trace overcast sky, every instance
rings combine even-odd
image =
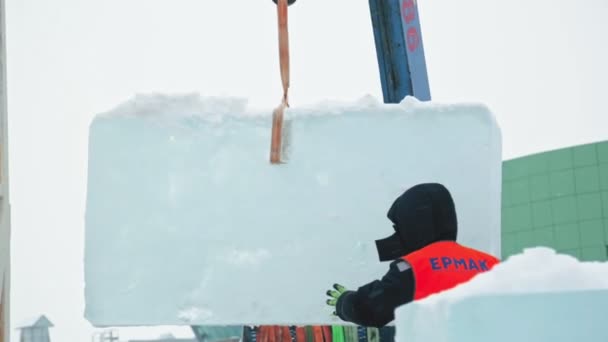
[[[95,114],[107,110],[136,94],[151,92],[241,96],[249,99],[252,106],[272,109],[280,98],[275,7],[270,0],[6,0],[7,17],[9,128],[12,217],[12,323],[43,312],[56,324],[52,335],[56,341],[89,341],[92,328],[83,318],[83,254],[88,126]],[[547,0],[521,1],[471,0],[453,1],[421,0],[419,6],[433,100],[444,102],[484,102],[494,112],[503,131],[503,156],[508,158],[559,147],[608,139],[608,115],[605,102],[608,77],[608,0]],[[382,98],[367,0],[300,0],[290,8],[290,31],[292,62],[291,102],[293,107],[326,99],[355,100],[367,94]]]

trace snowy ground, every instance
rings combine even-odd
[[[396,312],[397,340],[403,342],[517,341],[608,341],[608,332],[605,328],[605,311],[608,304],[608,262],[580,262],[571,256],[560,254],[546,247],[527,248],[523,253],[513,256],[489,272],[479,275],[469,282],[451,290],[399,308]]]

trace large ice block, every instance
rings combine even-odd
[[[606,318],[605,312],[608,304],[608,262],[580,262],[570,256],[557,254],[551,249],[539,247],[525,250],[522,254],[512,257],[489,272],[477,276],[469,282],[450,290],[401,307],[396,310],[396,341],[401,342],[459,342],[492,341],[502,342],[523,341],[608,341],[608,330],[605,326]]]
[[[95,326],[209,324],[213,325],[268,324],[328,324],[336,322],[325,302],[325,292],[336,281],[353,289],[385,274],[389,264],[378,262],[374,241],[394,232],[385,214],[394,199],[409,187],[421,182],[442,182],[453,192],[460,226],[459,242],[500,255],[501,134],[492,114],[484,105],[420,103],[408,97],[402,104],[386,105],[370,99],[344,104],[326,104],[288,111],[292,119],[290,160],[280,167],[269,163],[271,113],[248,111],[245,102],[190,96],[140,96],[93,120],[90,130],[85,256],[86,316]]]

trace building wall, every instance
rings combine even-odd
[[[608,260],[608,141],[578,146],[532,155],[507,161],[503,165],[502,232],[502,248],[503,258],[522,251],[527,246],[547,246],[576,257],[582,260]]]
[[[21,329],[20,342],[50,342],[50,338],[49,331],[48,327],[30,327]]]

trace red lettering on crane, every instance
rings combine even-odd
[[[407,43],[407,46],[410,52],[411,52],[415,51],[418,47],[420,42],[418,33],[415,27],[411,26],[407,31],[407,35],[406,39]]]
[[[403,19],[406,25],[410,25],[416,18],[416,5],[415,0],[403,0],[401,10]],[[416,50],[420,44],[420,40],[418,32],[415,26],[409,26],[406,31],[406,43],[409,51],[412,52]]]
[[[416,19],[416,13],[415,4],[414,0],[403,0],[402,5],[402,15],[406,23],[406,24],[410,24],[412,21]]]

